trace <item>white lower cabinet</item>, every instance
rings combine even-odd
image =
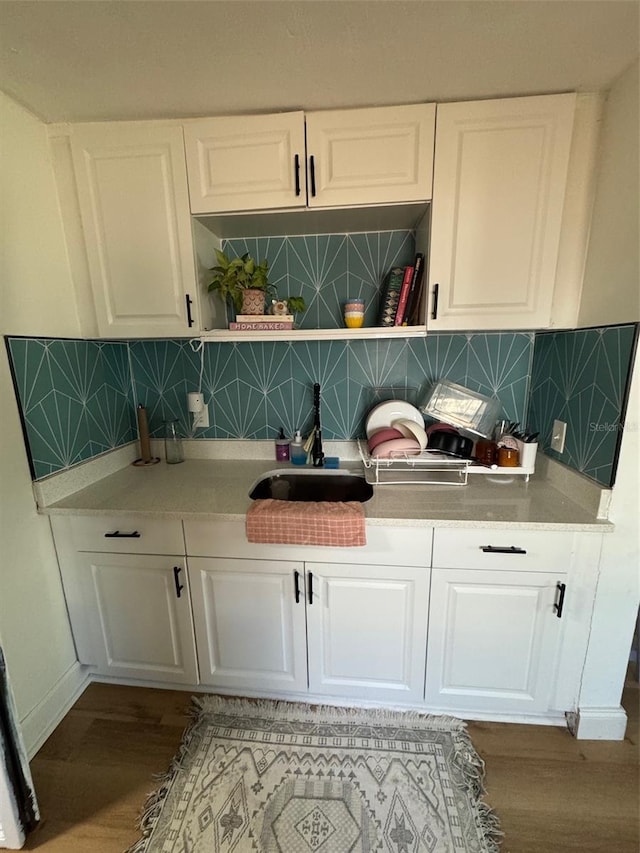
[[[424,680],[428,591],[428,569],[358,565],[309,563],[247,559],[189,557],[189,567],[201,683],[220,688],[296,692],[345,697],[418,702],[422,700]]]
[[[96,673],[121,678],[167,683],[196,685],[199,679],[192,620],[189,581],[187,576],[182,526],[179,520],[155,519],[139,516],[96,516],[52,516],[51,521],[78,660],[83,664],[91,665]]]
[[[223,688],[292,691],[307,691],[307,678],[303,567],[301,563],[224,558],[207,558],[189,557],[189,566],[193,610],[202,684]]]
[[[129,678],[191,684],[197,684],[198,678],[188,580],[183,558],[130,554],[96,553],[79,553],[76,562],[77,579],[81,586],[81,596],[87,613],[91,614],[89,643],[78,647],[80,662],[95,666],[99,673]]]
[[[412,703],[422,702],[424,683],[429,574],[428,569],[358,565],[306,563],[309,687],[310,693]]]
[[[100,515],[51,518],[78,659],[97,673],[124,680],[204,686],[230,692],[300,698],[305,696],[393,704],[486,719],[558,719],[577,708],[599,564],[600,536],[510,528],[408,528],[370,525],[365,548],[325,548],[317,546],[259,545],[247,541],[242,522],[162,519]]]
[[[430,708],[461,712],[468,711],[542,713],[549,709],[555,680],[555,671],[562,623],[558,614],[565,576],[561,574],[511,570],[448,569],[433,568],[432,573],[425,700]]]

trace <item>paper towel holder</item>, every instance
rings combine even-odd
[[[140,445],[140,457],[132,462],[132,465],[138,467],[146,467],[160,463],[160,457],[153,457],[151,453],[150,444],[150,437],[148,425],[147,412],[145,406],[138,404],[137,409],[138,430]]]

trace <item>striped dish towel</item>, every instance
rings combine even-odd
[[[273,499],[260,499],[253,502],[246,515],[246,533],[248,541],[258,543],[316,545],[324,545],[340,547],[361,546],[366,544],[365,518],[363,506],[358,502],[314,502],[284,501]]]

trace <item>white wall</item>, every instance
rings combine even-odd
[[[0,354],[0,409],[1,413],[0,470],[0,642],[3,647],[17,707],[29,752],[40,736],[53,706],[63,704],[77,666],[48,518],[36,513],[25,449],[4,345]],[[0,334],[77,336],[79,331],[45,126],[0,92]]]
[[[640,220],[638,198],[640,182],[640,85],[640,66],[637,60],[614,84],[605,105],[595,200],[578,323],[581,327],[640,321]]]
[[[640,596],[640,536],[638,522],[640,515],[640,359],[637,355],[616,480],[613,491],[609,517],[615,524],[614,534],[604,536],[599,581],[579,704],[581,716],[578,733],[581,738],[601,730],[600,720],[611,719],[611,736],[624,736],[624,714],[615,715],[622,693]],[[598,178],[580,314],[580,324],[585,326],[640,321],[639,212],[639,67],[637,63],[613,85],[606,106],[602,131],[602,157]]]

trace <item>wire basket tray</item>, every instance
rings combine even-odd
[[[372,458],[365,443],[359,439],[358,444],[359,453],[365,469],[365,479],[372,485],[428,484],[433,485],[467,485],[470,461],[466,459],[456,459],[436,451],[426,449],[417,454],[403,451],[393,453],[389,458]]]

